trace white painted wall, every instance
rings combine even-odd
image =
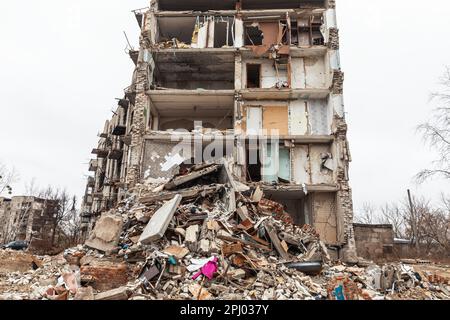
[[[304,62],[303,58],[292,58],[291,61],[291,87],[295,89],[304,89],[306,86],[306,82],[305,71]]]
[[[308,100],[308,110],[309,120],[311,127],[311,134],[316,135],[330,135],[331,133],[332,118],[330,118],[329,113],[329,105],[327,100]]]
[[[322,163],[321,156],[322,153],[331,153],[331,150],[329,146],[315,145],[310,147],[310,154],[311,176],[311,184],[333,184],[333,172],[325,169],[321,170]]]
[[[311,180],[310,177],[309,171],[308,150],[308,146],[296,146],[291,153],[293,158],[292,160],[293,166],[293,170],[292,174],[294,183],[299,184],[309,184]]]
[[[262,108],[258,107],[247,107],[247,134],[258,134],[262,129]]]
[[[326,76],[325,57],[306,57],[302,60],[304,60],[305,69],[306,77],[306,88],[326,88]]]
[[[306,135],[308,128],[308,119],[306,111],[306,101],[302,100],[298,100],[294,101],[291,101],[289,105],[289,135]]]

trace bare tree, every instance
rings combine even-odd
[[[39,187],[36,182],[36,178],[32,178],[28,183],[25,183],[25,191],[26,195],[31,196],[39,196],[40,193],[39,188]]]
[[[416,180],[421,183],[430,178],[435,176],[439,176],[450,180],[450,67],[447,67],[445,72],[441,79],[440,83],[442,87],[441,91],[433,93],[430,99],[436,101],[437,105],[433,110],[430,120],[418,126],[417,130],[422,134],[425,141],[433,149],[438,152],[438,157],[432,164],[431,168],[424,169],[416,175]]]
[[[375,206],[372,204],[368,202],[364,203],[361,209],[362,210],[359,210],[355,216],[355,220],[357,223],[368,224],[372,224],[377,223],[378,219]]]
[[[51,240],[52,246],[55,242],[56,234],[58,230],[63,231],[64,221],[68,221],[67,220],[69,216],[73,215],[72,208],[75,208],[76,202],[76,197],[71,197],[68,193],[66,189],[54,189],[50,186],[46,187],[48,188],[39,193],[39,197],[49,200],[54,200],[58,201],[58,209],[54,217],[54,222],[52,235]]]
[[[422,223],[420,226],[421,230],[423,228],[426,236],[425,238],[425,242],[428,246],[427,249],[429,249],[433,246],[437,246],[443,251],[448,254],[450,253],[450,198],[446,197],[442,195],[441,205],[440,206],[429,211],[424,218]]]
[[[380,223],[383,224],[391,224],[393,227],[394,236],[397,238],[404,238],[405,236],[404,229],[405,231],[405,223],[404,219],[403,210],[398,204],[387,204],[381,208],[381,212]]]
[[[79,243],[78,242],[80,234],[80,229],[81,219],[80,212],[76,209],[77,199],[74,195],[71,200],[71,208],[64,216],[60,222],[60,226],[67,235],[69,239],[71,245]]]
[[[17,172],[14,168],[10,169],[5,165],[1,163],[0,164],[0,195],[4,194],[2,193],[6,193],[9,195],[13,194],[12,193],[12,185],[19,180],[19,176]]]

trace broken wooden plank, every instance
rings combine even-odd
[[[143,244],[148,244],[159,239],[163,237],[168,227],[170,222],[182,199],[182,195],[176,195],[172,200],[165,203],[153,216],[144,230],[139,240]]]
[[[245,240],[235,237],[226,236],[222,235],[217,235],[217,239],[218,238],[222,240],[234,242],[239,242],[245,245],[247,245],[260,249],[267,251],[268,251],[272,250],[268,247],[260,244],[254,243],[250,241]]]
[[[235,253],[242,253],[243,251],[242,243],[240,242],[236,242],[238,243],[228,244],[223,244],[222,247],[222,252],[224,256],[228,256]]]
[[[290,256],[284,249],[277,234],[273,225],[267,222],[264,226],[267,233],[274,247],[278,253],[283,259],[287,260],[291,257]]]

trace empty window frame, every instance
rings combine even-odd
[[[261,64],[247,64],[246,67],[247,73],[247,83],[246,87],[249,88],[261,88]]]
[[[245,26],[245,31],[244,29],[245,37],[244,42],[245,46],[258,46],[263,45],[263,37],[264,39],[263,33],[257,25],[249,24]]]
[[[298,20],[297,24],[298,31],[296,32],[298,39],[298,45],[301,46],[324,45],[324,38],[322,33],[321,28],[323,24],[323,17],[313,16],[308,17],[310,18],[302,18]]]
[[[220,20],[215,22],[214,31],[214,48],[233,47],[234,45],[234,36],[233,27],[234,23],[233,23],[232,19],[227,19],[223,20]]]

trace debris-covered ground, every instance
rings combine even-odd
[[[294,225],[289,215],[284,212],[282,205],[265,198],[259,187],[253,190],[234,181],[223,179],[223,165],[201,165],[190,169],[162,184],[150,183],[136,187],[132,196],[113,210],[102,215],[86,243],[53,257],[37,257],[27,253],[7,250],[0,251],[0,299],[100,300],[223,299],[241,300],[330,299],[338,300],[419,299],[450,299],[450,279],[448,267],[417,263],[413,261],[379,266],[363,261],[353,266],[332,262],[326,247],[315,230],[309,226],[299,227]]]

